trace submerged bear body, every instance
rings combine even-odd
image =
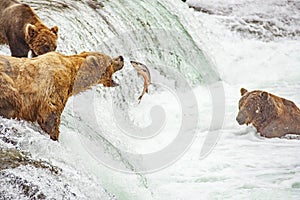
[[[42,22],[39,18],[34,12],[31,7],[25,4],[20,3],[15,0],[0,0],[0,44],[8,44],[10,48],[12,56],[17,57],[27,57],[29,51],[31,50],[34,56],[41,55],[51,51],[55,51],[57,44],[56,44],[58,37],[57,33],[59,27],[55,26],[50,29],[45,25]]]
[[[113,59],[104,54],[93,52],[86,52],[76,55],[66,56],[55,52],[51,52],[32,59],[24,58],[18,58],[7,56],[0,56],[0,115],[7,118],[11,118],[22,119],[33,122],[37,121],[43,130],[48,133],[53,140],[58,140],[59,132],[60,117],[67,101],[70,96],[86,90],[92,86],[101,83],[106,86],[113,86],[112,75],[114,72],[120,70],[123,66],[123,57]]]
[[[242,88],[241,93],[242,96],[239,102],[239,111],[236,119],[240,125],[245,124],[247,125],[252,124],[262,136],[270,138],[277,137],[281,137],[287,134],[296,134],[300,135],[300,110],[293,102],[283,98],[274,95],[267,92],[257,90],[249,92],[246,89]]]

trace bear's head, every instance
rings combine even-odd
[[[112,59],[107,55],[95,52],[83,52],[78,56],[86,58],[81,65],[77,73],[74,84],[73,94],[76,94],[85,90],[91,86],[102,83],[103,85],[108,87],[117,85],[112,79],[112,74],[117,71],[123,68],[124,60],[122,56],[117,57]]]
[[[79,55],[85,56],[85,60],[82,64],[79,71],[79,74],[85,74],[85,77],[90,77],[88,78],[98,80],[98,83],[100,83],[99,81],[102,76],[111,76],[114,72],[118,71],[123,68],[124,64],[124,60],[122,56],[120,56],[115,58],[111,58],[108,56],[104,54],[96,52],[83,52]],[[106,78],[110,78],[112,77],[108,77]]]
[[[240,92],[241,92],[241,96],[242,96],[239,102],[239,110],[238,114],[236,118],[237,122],[241,125],[246,123],[246,125],[251,124],[258,129],[262,128],[267,125],[270,121],[271,120],[276,119],[279,114],[280,108],[279,110],[280,107],[274,98],[276,98],[277,97],[273,95],[263,91],[256,91],[248,92],[246,89],[242,88]]]
[[[31,50],[32,50],[33,56],[36,56],[44,54],[51,51],[55,51],[57,46],[58,32],[58,28],[59,27],[55,26],[50,29],[43,25],[37,25],[27,24],[25,28],[25,38],[26,42]]]
[[[124,64],[124,60],[122,56],[118,56],[120,57],[113,58],[111,61],[110,67],[107,68],[105,73],[101,79],[99,83],[101,83],[105,86],[107,87],[111,87],[118,86],[118,84],[112,80],[112,74],[119,70],[123,68]]]

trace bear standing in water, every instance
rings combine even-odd
[[[31,59],[25,58],[18,58],[7,56],[0,56],[0,116],[11,118],[22,119],[33,122],[37,121],[41,128],[50,135],[51,139],[58,141],[60,120],[61,114],[69,97],[79,93],[88,89],[92,86],[100,83],[107,87],[116,86],[112,79],[112,74],[122,68],[124,64],[123,57],[111,58],[107,55],[95,52],[84,52],[78,55],[66,56],[56,52],[51,52]]]
[[[50,29],[42,23],[42,22],[39,18],[34,12],[31,7],[25,4],[20,3],[15,0],[0,0],[0,44],[8,44],[10,48],[12,56],[17,57],[27,57],[31,49],[33,57],[52,51],[55,51],[57,45],[56,42],[58,38],[57,32],[59,27],[55,26]]]
[[[241,93],[242,96],[239,102],[239,111],[236,120],[240,125],[245,124],[252,124],[262,136],[270,138],[283,136],[287,134],[295,134],[300,135],[300,110],[293,102],[266,92],[257,90],[249,92],[246,89],[242,88]]]

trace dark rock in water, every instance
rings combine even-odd
[[[60,174],[61,171],[62,170],[57,167],[53,166],[50,164],[44,161],[38,161],[30,159],[30,157],[29,156],[22,153],[15,149],[9,149],[5,150],[0,147],[0,163],[1,163],[0,167],[0,171],[6,169],[10,169],[15,168],[22,165],[30,165],[36,168],[48,169],[51,173],[56,174]]]
[[[5,150],[1,148],[0,149],[0,163],[1,163],[0,167],[0,171],[6,169],[14,168],[19,166],[23,164],[27,165],[26,164],[26,160],[24,155],[23,155],[18,151],[14,149],[9,149]]]
[[[24,166],[28,165],[32,166],[36,168],[48,169],[51,173],[56,174],[60,174],[61,170],[57,167],[53,166],[52,165],[45,161],[37,160],[33,160],[29,152],[22,151],[20,150],[19,141],[18,139],[23,136],[21,134],[16,128],[12,127],[9,128],[2,125],[0,125],[0,141],[2,141],[4,146],[0,145],[0,171],[6,169],[12,169],[23,165]]]
[[[100,2],[98,2],[94,0],[90,0],[86,2],[91,8],[95,10],[101,8],[105,7],[104,6],[104,4]]]
[[[227,4],[212,4],[204,2],[200,2],[196,3],[192,2],[187,2],[190,8],[192,8],[196,11],[210,15],[214,15],[220,17],[223,23],[227,25],[230,30],[239,33],[242,37],[253,38],[259,39],[265,41],[270,41],[275,40],[281,38],[299,38],[300,34],[299,21],[296,15],[290,15],[286,14],[287,9],[290,13],[295,13],[299,12],[299,5],[293,1],[286,2],[282,2],[273,7],[275,8],[269,7],[270,11],[262,13],[258,10],[254,9],[246,15],[244,15],[243,9],[247,9],[247,5],[240,2],[234,2]],[[274,20],[273,12],[277,12],[278,17]],[[262,3],[261,5],[268,5],[267,0],[266,3]],[[260,5],[257,5],[258,8]]]
[[[80,171],[72,166],[73,161],[68,161],[65,156],[60,157],[59,153],[65,154],[65,149],[59,143],[49,141],[48,137],[42,135],[41,129],[35,124],[26,122],[6,119],[0,117],[0,200],[27,199],[112,199],[116,199],[101,186],[98,181],[92,178],[84,170]],[[45,143],[47,146],[43,150]],[[58,159],[55,158],[58,154]]]
[[[40,179],[40,181],[45,181],[47,185],[47,189],[41,182],[31,180],[23,177],[23,176],[16,173],[4,170],[5,171],[0,171],[0,200],[15,199],[57,199],[57,197],[61,197],[58,199],[78,199],[76,194],[71,191],[70,186],[66,184],[61,187],[55,187],[55,183],[56,184],[61,181],[58,177],[56,181],[49,179]],[[47,190],[51,191],[50,195]],[[55,189],[50,189],[53,187]]]
[[[286,135],[280,138],[286,139],[293,140],[300,140],[300,135],[286,134],[288,135]]]
[[[32,159],[30,153],[22,151],[20,149],[18,138],[21,137],[20,133],[16,128],[10,127],[10,128],[0,125],[0,189],[0,200],[5,199],[17,199],[21,198],[30,199],[46,199],[46,195],[40,190],[39,186],[9,171],[19,167],[23,167],[35,169],[43,169],[53,176],[57,176],[61,174],[62,170],[60,168],[56,167],[45,161]]]
[[[194,9],[196,11],[204,13],[211,15],[216,14],[214,12],[206,8],[198,6],[197,7],[195,6],[189,6],[189,7]]]
[[[17,197],[24,197],[30,199],[46,199],[46,195],[44,193],[39,190],[39,186],[33,184],[11,173],[6,173],[8,172],[1,171],[0,174],[0,185],[4,185],[6,186],[0,188],[0,199],[14,199]],[[8,192],[6,188],[4,187],[10,188],[10,192]]]

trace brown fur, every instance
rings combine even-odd
[[[300,135],[300,110],[293,102],[266,92],[257,90],[256,91],[248,92],[246,89],[242,88],[241,93],[242,96],[239,102],[239,112],[236,119],[240,125],[245,124],[247,125],[252,124],[257,130],[261,135],[270,138],[275,137],[279,137],[283,136],[287,134],[296,134]]]
[[[20,3],[15,0],[0,0],[0,44],[8,44],[10,48],[12,56],[19,57],[27,57],[29,51],[32,50],[33,56],[41,55],[51,51],[55,51],[57,45],[56,42],[58,38],[57,32],[59,27],[55,26],[50,29],[42,23],[42,22],[39,18],[34,12],[32,8],[25,4]]]
[[[106,86],[113,86],[112,75],[114,72],[120,70],[123,66],[123,59],[121,56],[117,58],[113,59],[106,55],[94,52],[84,52],[78,55],[66,56],[56,52],[51,52],[32,59],[24,58],[18,58],[7,56],[0,56],[0,115],[7,118],[15,118],[34,122],[36,120],[43,130],[48,133],[53,140],[57,140],[59,136],[59,127],[61,114],[69,97],[70,96],[86,90],[90,87],[97,84],[102,83]]]

